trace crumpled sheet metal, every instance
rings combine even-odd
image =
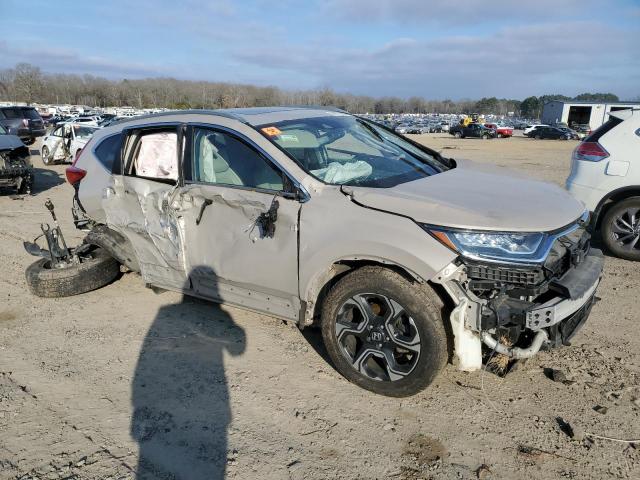
[[[128,237],[139,261],[142,275],[146,283],[157,283],[182,289],[186,280],[183,243],[179,221],[168,208],[175,187],[132,177],[123,177],[116,180],[114,187],[119,193],[103,200],[103,206],[106,213],[107,225]],[[154,248],[150,248],[149,240],[151,241]]]

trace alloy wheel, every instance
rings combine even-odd
[[[640,250],[640,208],[631,207],[624,210],[618,215],[613,218],[611,229],[617,243],[622,249],[630,251]]]
[[[353,296],[346,301],[339,310],[335,325],[335,334],[342,354],[356,371],[371,379],[381,381],[397,381],[409,375],[418,362],[421,345],[419,332],[413,319],[399,303],[388,297],[380,294],[362,293]]]
[[[44,146],[43,146],[41,150],[41,154],[42,160],[45,165],[48,165],[50,162],[49,156],[49,152],[48,147]]]

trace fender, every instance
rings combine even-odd
[[[369,264],[373,263],[399,270],[416,281],[422,283],[428,282],[438,272],[422,260],[400,249],[396,249],[388,245],[379,245],[384,248],[384,255],[370,254],[349,254],[338,257],[329,257],[325,251],[318,252],[306,263],[316,265],[321,264],[325,267],[305,275],[300,271],[300,294],[301,300],[305,306],[301,312],[299,323],[302,327],[312,323],[316,308],[316,304],[323,289],[329,281],[338,275],[352,269],[348,264],[354,262]],[[443,262],[450,261],[456,256],[452,251],[450,255],[443,256]],[[371,248],[362,248],[368,246],[361,243],[358,245],[365,251],[376,251]],[[421,266],[420,272],[406,266],[407,265]]]
[[[140,268],[133,248],[128,239],[116,231],[104,225],[98,225],[91,230],[86,236],[83,242],[87,244],[95,245],[101,247],[120,263],[132,271],[136,272],[140,272]]]
[[[627,198],[635,196],[640,196],[640,185],[632,185],[619,188],[612,191],[607,194],[600,200],[593,213],[593,218],[591,223],[594,229],[599,223],[601,215],[606,203],[610,200],[616,201],[620,201]]]

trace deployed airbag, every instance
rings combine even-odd
[[[140,140],[139,152],[136,161],[136,171],[139,176],[152,178],[177,179],[177,134],[164,132],[150,134],[143,136]]]
[[[366,162],[362,161],[357,161],[352,163],[342,164],[338,162],[331,162],[328,167],[310,171],[313,175],[328,183],[341,184],[357,179],[368,177],[372,172],[372,166]]]

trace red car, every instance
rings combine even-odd
[[[495,130],[498,138],[507,138],[512,136],[513,134],[513,128],[505,126],[500,126],[495,124],[489,123],[485,123],[484,126]]]

